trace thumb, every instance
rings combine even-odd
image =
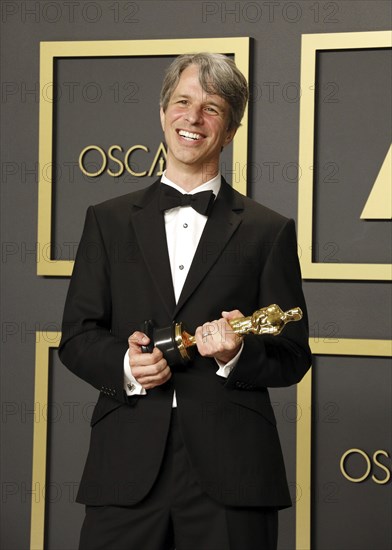
[[[222,311],[222,316],[223,318],[228,320],[244,317],[240,310],[236,309],[237,310],[227,311]]]

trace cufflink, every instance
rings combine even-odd
[[[130,392],[133,392],[135,389],[136,388],[134,384],[132,383],[127,383],[127,387]]]

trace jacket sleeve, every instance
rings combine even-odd
[[[274,243],[271,247],[261,272],[259,286],[259,305],[266,306],[274,303],[279,305],[283,311],[299,306],[303,312],[303,317],[301,321],[288,323],[279,336],[249,334],[244,337],[244,347],[238,363],[231,373],[225,385],[229,389],[239,389],[252,390],[267,387],[282,387],[291,385],[299,382],[308,370],[311,364],[311,354],[308,342],[308,323],[306,307],[301,284],[301,275],[297,251],[297,246],[294,221],[289,219],[278,233]]]
[[[89,207],[81,240],[79,245],[65,306],[62,327],[62,337],[59,349],[59,355],[62,362],[75,374],[108,396],[126,403],[126,396],[123,388],[124,380],[123,365],[124,355],[128,348],[128,342],[120,340],[113,335],[111,329],[111,315],[112,309],[110,287],[110,265],[108,253],[104,243],[94,207]]]

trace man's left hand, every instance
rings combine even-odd
[[[207,357],[212,357],[224,364],[228,362],[236,356],[240,349],[242,342],[242,338],[235,333],[231,327],[228,321],[244,316],[239,310],[234,310],[229,312],[223,311],[221,319],[207,322],[197,328],[195,334],[197,347],[200,355]]]

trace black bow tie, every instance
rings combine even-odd
[[[159,202],[159,207],[161,211],[163,211],[177,207],[190,206],[199,213],[208,216],[211,210],[215,197],[212,191],[204,191],[193,194],[183,194],[172,187],[161,183],[161,190]]]

